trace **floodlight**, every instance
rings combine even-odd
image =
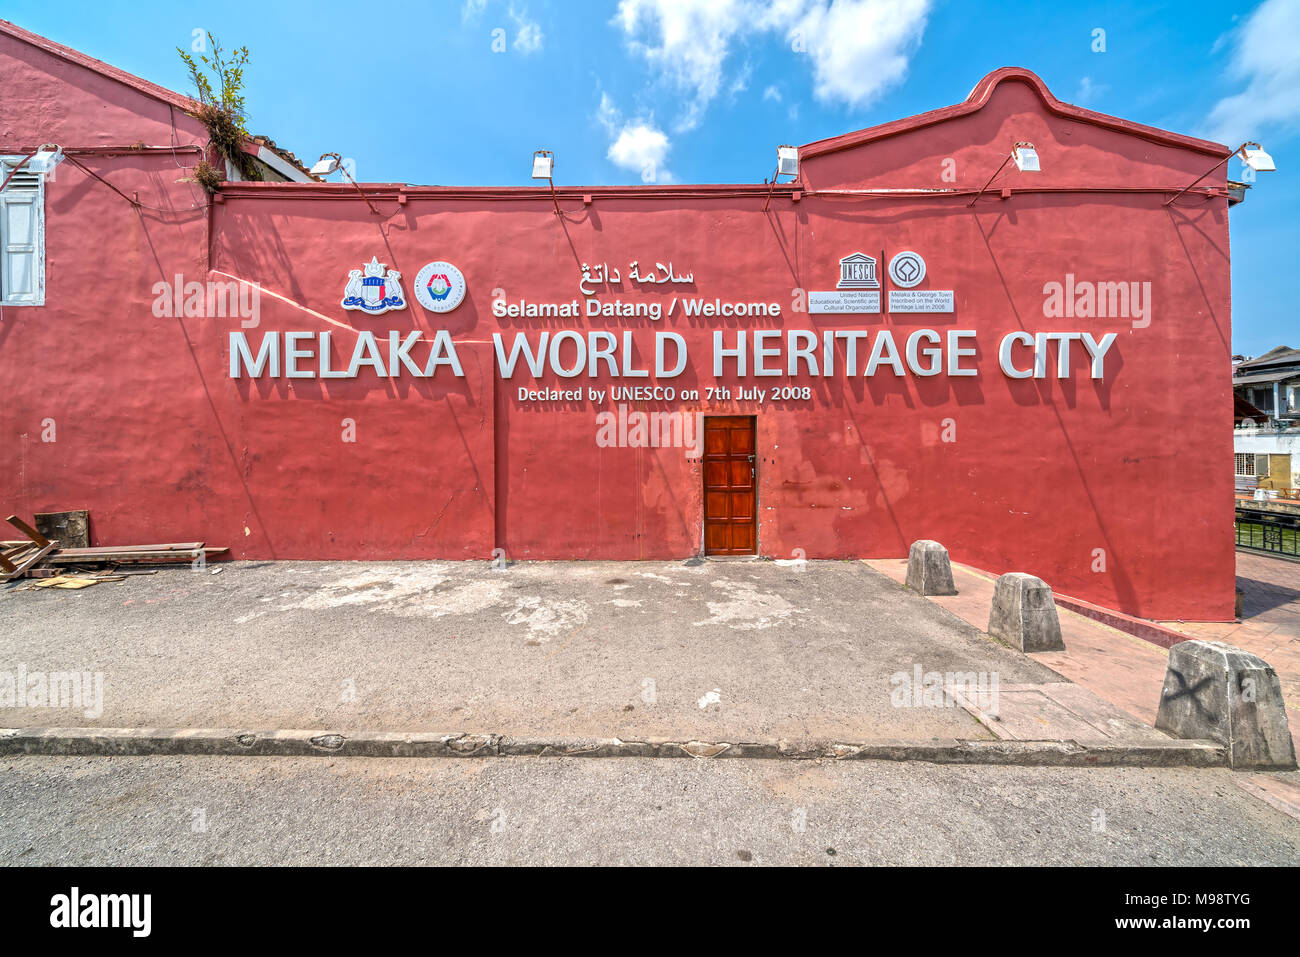
[[[1018,169],[1022,172],[1036,172],[1041,171],[1039,157],[1033,144],[1025,142],[1020,142],[1015,144],[1012,151],[1012,157]]]
[[[1162,205],[1169,206],[1220,167],[1227,163],[1230,158],[1235,155],[1240,157],[1245,166],[1253,172],[1270,172],[1276,170],[1275,162],[1259,143],[1247,141],[1221,159],[1217,163],[1187,186],[1182,188],[1170,199]],[[1229,183],[1229,193],[1233,186]]]
[[[1000,165],[966,206],[973,207],[982,194],[987,190],[1009,162],[1013,161],[1019,172],[1041,172],[1040,160],[1035,146],[1031,143],[1024,141],[1017,141],[1013,145],[1009,154],[1004,157]]]
[[[28,168],[37,173],[51,173],[56,166],[63,161],[64,155],[60,147],[55,144],[43,144],[27,163]]]
[[[321,155],[320,159],[313,166],[309,172],[314,176],[326,176],[336,171],[340,167],[341,157],[336,153],[326,153]]]
[[[1245,165],[1258,172],[1275,171],[1276,167],[1273,158],[1257,143],[1245,143],[1238,151]]]
[[[778,161],[777,174],[782,175],[797,176],[799,171],[798,151],[795,147],[784,145],[778,147]]]

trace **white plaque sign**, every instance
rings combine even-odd
[[[950,290],[911,289],[909,290],[891,290],[888,295],[889,313],[952,313],[954,309],[954,291]]]
[[[808,310],[810,314],[878,314],[881,309],[880,291],[854,290],[838,290],[836,291],[815,291],[809,293]]]

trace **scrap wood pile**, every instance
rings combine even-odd
[[[0,541],[0,583],[22,578],[38,579],[37,587],[80,588],[103,581],[120,581],[129,574],[152,574],[141,568],[181,563],[192,564],[228,552],[227,547],[208,547],[202,542],[167,543],[163,544],[64,548],[16,516],[9,516],[7,522],[27,537],[21,540]],[[121,566],[132,566],[131,571]]]

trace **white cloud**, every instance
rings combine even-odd
[[[722,87],[726,61],[733,43],[748,36],[774,33],[788,40],[792,54],[806,56],[814,77],[816,98],[861,108],[904,77],[910,55],[920,42],[932,0],[621,0],[614,21],[626,35],[629,48],[645,58],[661,80],[690,96],[675,125],[679,131],[694,128]]]
[[[842,102],[855,107],[867,106],[906,75],[910,54],[921,44],[931,0],[837,0],[831,4],[811,3],[786,35],[792,43],[801,45],[813,62],[814,92],[816,98],[825,102]]]
[[[743,28],[752,3],[748,0],[621,0],[614,19],[628,38],[628,48],[643,56],[668,82],[693,95],[677,125],[680,130],[697,126],[704,108],[716,97],[721,86],[723,67],[732,38]],[[643,31],[655,35],[649,42],[638,39]]]
[[[1288,130],[1300,126],[1300,58],[1296,51],[1296,39],[1300,34],[1300,5],[1291,0],[1265,0],[1231,36],[1232,56],[1227,73],[1230,78],[1245,83],[1245,90],[1218,102],[1207,117],[1206,136],[1234,147],[1245,139],[1264,136],[1269,129]]]
[[[769,85],[764,89],[762,97],[764,101],[781,102],[782,96],[777,87],[773,85]]]
[[[616,133],[616,128],[620,118],[619,112],[608,95],[602,91],[600,102],[596,116],[598,120],[612,136]]]
[[[667,135],[657,128],[645,122],[636,122],[625,126],[611,145],[607,155],[610,160],[620,167],[636,172],[647,182],[663,182],[668,174],[664,162],[671,147]]]
[[[602,93],[596,117],[610,136],[611,142],[606,157],[617,166],[636,174],[643,183],[669,183],[674,178],[666,165],[666,159],[671,147],[670,139],[655,123],[652,117],[626,121],[607,94]]]
[[[528,19],[527,13],[518,13],[512,6],[507,13],[515,24],[517,31],[513,45],[516,49],[525,54],[535,52],[542,47],[544,38],[539,23],[533,20]]]
[[[487,0],[465,0],[462,10],[462,22],[470,22],[477,19],[483,12],[486,6]]]
[[[1098,99],[1109,89],[1108,85],[1096,83],[1090,76],[1085,76],[1081,79],[1072,101],[1076,105],[1083,106]]]
[[[747,90],[753,72],[753,68],[751,64],[747,62],[742,69],[736,76],[730,85],[729,92],[733,97]]]

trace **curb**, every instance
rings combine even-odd
[[[1193,740],[1130,744],[1032,741],[936,739],[924,742],[883,740],[858,743],[811,741],[698,742],[650,738],[645,740],[557,738],[519,738],[497,734],[369,732],[347,734],[318,730],[251,731],[230,729],[79,728],[0,729],[0,755],[103,756],[151,755],[374,757],[450,758],[540,756],[584,757],[812,759],[912,761],[947,764],[1082,767],[1228,767],[1228,750],[1217,742]]]
[[[1180,642],[1189,640],[1189,636],[1152,620],[1137,617],[1084,600],[1065,595],[1053,589],[1053,599],[1057,607],[1065,609],[1109,627],[1167,649]],[[960,567],[990,582],[995,582],[999,575],[974,566],[956,563]],[[981,627],[977,624],[971,623],[976,629]]]
[[[1111,609],[1105,608],[1083,600],[1060,594],[1053,594],[1058,606],[1117,630],[1124,632],[1166,649],[1170,648],[1175,644],[1189,640],[1189,636],[1149,620],[1139,618]]]

